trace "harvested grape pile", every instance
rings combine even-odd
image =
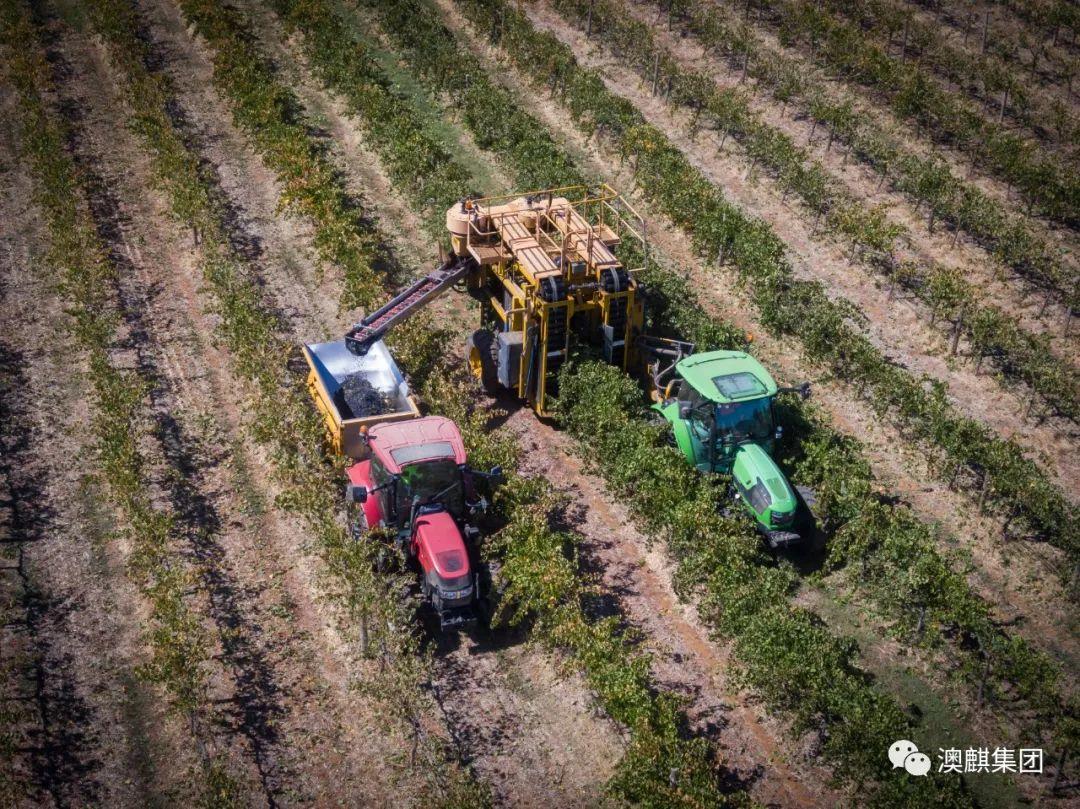
[[[393,409],[390,397],[376,389],[368,380],[358,374],[354,374],[345,378],[342,383],[341,387],[334,397],[340,412],[344,418],[358,418],[382,414]]]

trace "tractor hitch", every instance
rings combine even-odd
[[[797,545],[802,542],[802,537],[798,534],[790,531],[776,530],[767,530],[763,532],[771,549],[786,549]]]
[[[478,621],[475,611],[471,605],[466,607],[447,608],[439,611],[438,615],[440,624],[440,631],[444,632],[469,630],[476,626]]]
[[[810,398],[811,394],[811,382],[804,382],[799,385],[786,387],[779,387],[777,391],[779,393],[794,393],[800,396],[801,400],[806,400]]]

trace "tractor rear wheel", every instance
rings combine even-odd
[[[472,376],[478,380],[487,394],[495,394],[498,390],[498,347],[496,337],[489,329],[478,329],[466,341],[465,356],[468,369]]]

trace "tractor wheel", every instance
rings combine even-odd
[[[498,366],[498,345],[494,334],[486,329],[478,329],[467,339],[465,353],[468,370],[478,380],[487,394],[495,394],[499,387],[497,370]]]

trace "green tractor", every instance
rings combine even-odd
[[[755,358],[743,351],[713,351],[694,354],[692,344],[648,338],[643,346],[651,358],[649,366],[656,411],[671,425],[673,442],[699,471],[730,474],[735,496],[745,507],[773,550],[810,542],[816,529],[807,501],[809,493],[794,489],[771,456],[776,442],[782,435],[782,427],[775,424],[773,402],[779,393],[794,392],[806,399],[810,394],[809,382],[794,388],[779,388],[770,374]]]

